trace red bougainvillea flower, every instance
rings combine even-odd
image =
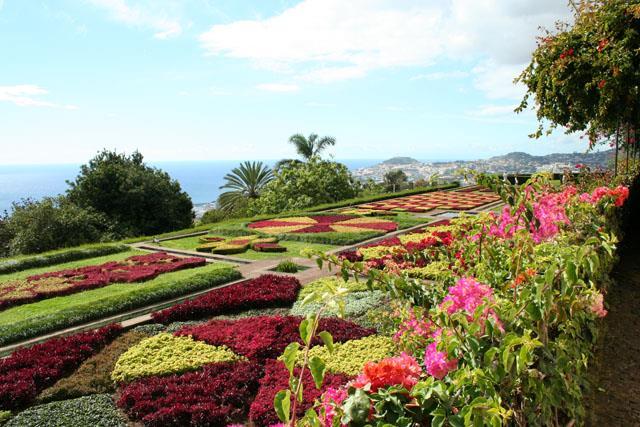
[[[605,39],[600,40],[600,41],[597,48],[598,52],[602,52],[605,49],[609,42],[609,40],[605,38]]]
[[[438,350],[437,348],[438,342],[433,342],[426,347],[424,360],[426,371],[428,374],[438,379],[442,379],[451,371],[457,369],[458,359],[449,359],[446,353]]]
[[[603,79],[599,81],[598,86],[599,89],[603,89],[606,84],[606,80]]]
[[[598,293],[593,300],[593,301],[590,307],[591,311],[599,317],[602,318],[606,316],[608,312],[604,307],[604,298],[602,294]]]
[[[411,356],[403,352],[400,356],[384,359],[377,363],[369,362],[364,366],[363,371],[356,379],[352,385],[357,388],[363,388],[368,386],[370,390],[374,392],[381,388],[394,385],[400,385],[410,391],[419,380],[422,371],[416,360]]]

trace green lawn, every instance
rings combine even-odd
[[[135,250],[129,250],[129,251],[93,258],[86,259],[48,266],[34,268],[0,276],[0,283],[8,282],[8,281],[25,278],[29,276],[49,272],[81,267],[92,265],[96,265],[112,261],[120,261],[131,256],[143,254],[146,252]]]
[[[304,249],[309,249],[327,251],[335,248],[338,246],[327,244],[312,243],[280,240],[279,244],[287,248],[286,252],[277,253],[257,252],[250,249],[243,253],[230,255],[230,256],[238,258],[254,260],[273,259],[297,257],[303,257],[301,253]],[[186,237],[186,238],[164,241],[159,244],[168,248],[177,249],[194,250],[200,244],[199,239],[202,236]]]
[[[147,282],[135,283],[119,283],[66,296],[52,298],[29,304],[13,307],[0,312],[0,345],[21,339],[32,337],[50,331],[110,315],[219,284],[239,278],[239,273],[228,265],[220,263],[208,263],[206,266],[167,273]]]

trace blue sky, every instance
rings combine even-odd
[[[527,137],[537,126],[532,112],[517,115],[512,112],[524,93],[511,80],[525,66],[540,25],[551,26],[554,21],[571,17],[564,0],[264,0],[245,1],[235,0],[0,0],[0,164],[84,162],[103,147],[130,152],[138,148],[148,160],[276,159],[295,156],[287,137],[296,132],[334,135],[338,142],[332,153],[338,158],[384,158],[402,154],[422,159],[480,158],[518,150],[537,154],[584,150],[585,142],[560,132],[536,142]]]

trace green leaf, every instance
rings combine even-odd
[[[322,359],[317,356],[313,356],[309,361],[309,367],[317,389],[321,388],[326,370],[326,366]]]
[[[306,318],[300,323],[299,328],[300,336],[304,344],[308,346],[311,342],[312,336],[312,327],[310,318]]]
[[[292,375],[294,367],[298,357],[300,345],[296,342],[291,342],[285,349],[283,353],[282,359],[290,374]]]
[[[317,414],[313,408],[311,408],[305,412],[305,420],[308,424],[311,427],[321,427],[321,423]]]
[[[344,409],[344,415],[341,422],[348,425],[352,423],[355,425],[360,425],[365,424],[369,416],[370,404],[370,400],[366,393],[361,389],[356,389],[353,395],[349,396],[346,400],[343,407]]]
[[[327,331],[323,331],[319,333],[318,334],[327,348],[330,353],[333,353],[334,349],[334,343],[332,335],[328,332]]]
[[[278,417],[283,423],[288,424],[290,420],[291,396],[290,390],[281,390],[275,395],[274,402],[274,406],[276,413]]]

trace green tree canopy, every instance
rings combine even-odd
[[[401,190],[403,185],[404,185],[408,182],[408,178],[406,174],[400,169],[395,169],[388,172],[384,175],[383,182],[387,191],[396,191]]]
[[[191,226],[193,219],[193,205],[189,196],[181,189],[180,184],[163,171],[146,165],[143,161],[143,155],[136,151],[129,156],[111,151],[104,150],[82,167],[80,173],[73,182],[68,182],[70,188],[66,191],[70,201],[84,208],[90,208],[103,214],[114,223],[116,232],[121,235],[151,235]]]
[[[353,178],[345,165],[336,162],[323,160],[313,156],[307,163],[290,163],[282,165],[275,173],[274,179],[267,185],[259,198],[251,200],[249,204],[249,212],[256,214],[277,213],[301,209],[320,204],[333,202],[357,196],[359,189],[359,183]]]
[[[248,204],[249,200],[258,198],[264,188],[274,177],[272,170],[261,162],[250,162],[246,161],[224,176],[225,184],[219,188],[229,190],[220,194],[217,202],[219,209],[228,214],[239,213],[244,213]]]

